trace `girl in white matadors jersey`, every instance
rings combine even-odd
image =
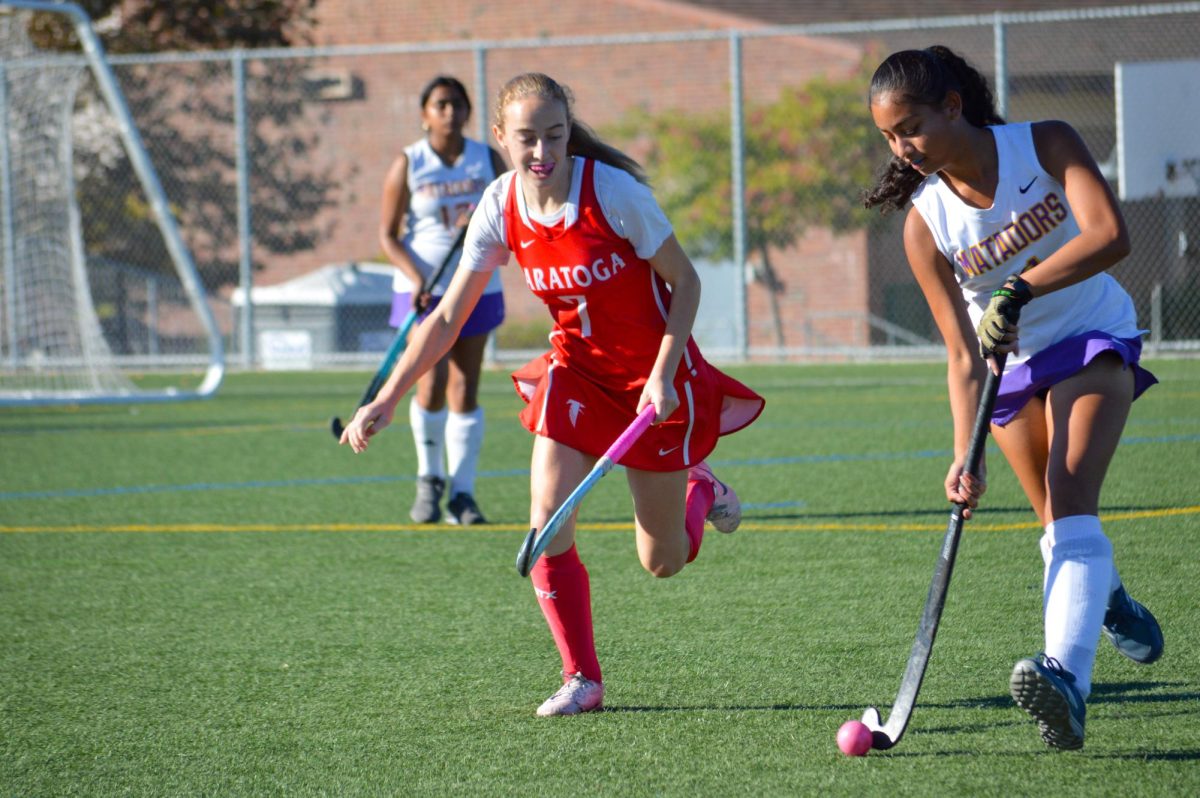
[[[515,168],[489,186],[471,220],[462,262],[442,304],[422,326],[377,400],[359,410],[342,438],[358,452],[390,421],[397,401],[410,384],[444,352],[496,269],[514,254],[532,291],[545,302],[554,320],[550,350],[512,375],[519,394],[528,402],[520,420],[535,435],[531,471],[531,526],[540,529],[624,428],[649,404],[657,410],[655,423],[622,459],[633,500],[637,550],[643,567],[660,578],[675,574],[698,554],[706,519],[722,532],[733,532],[742,517],[736,493],[715,477],[704,461],[722,435],[749,425],[763,409],[759,395],[706,363],[690,335],[699,300],[700,282],[633,160],[604,143],[573,115],[570,92],[547,76],[533,73],[514,77],[500,92],[493,131]],[[572,715],[601,707],[604,687],[593,639],[588,573],[576,552],[573,518],[557,534],[530,573],[536,594],[561,656],[563,685],[538,708],[538,715]]]
[[[1044,562],[1044,652],[1016,663],[1009,682],[1014,701],[1037,721],[1046,744],[1069,750],[1083,746],[1085,708],[1098,641],[1102,630],[1122,654],[1139,663],[1153,663],[1163,652],[1162,632],[1153,616],[1125,592],[1113,561],[1113,548],[1098,519],[1099,493],[1133,400],[1157,380],[1139,364],[1141,340],[1130,296],[1105,270],[1129,253],[1128,235],[1115,198],[1076,131],[1061,121],[1005,125],[994,110],[991,93],[979,72],[945,47],[891,54],[877,69],[870,88],[871,113],[894,155],[865,201],[900,211],[912,199],[904,230],[905,251],[948,349],[948,376],[956,455],[944,482],[947,498],[975,506],[986,482],[963,473],[963,461],[986,367],[984,358],[1007,355],[990,431],[1013,468],[1045,531],[1040,543]]]
[[[384,180],[380,240],[389,259],[396,267],[391,325],[399,328],[411,309],[427,315],[440,301],[455,270],[449,267],[427,293],[420,287],[450,253],[455,241],[487,185],[506,168],[499,153],[486,145],[462,135],[472,107],[464,85],[454,77],[438,76],[431,80],[420,94],[423,138],[407,146],[395,160]],[[416,496],[409,515],[418,523],[433,523],[441,518],[441,500],[448,487],[447,521],[467,525],[486,522],[475,500],[475,473],[484,435],[484,414],[478,403],[478,385],[488,334],[505,319],[502,287],[498,277],[489,283],[482,298],[444,358],[418,380],[409,408],[409,418],[418,458]]]

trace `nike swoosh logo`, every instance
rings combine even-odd
[[[521,248],[523,249],[527,248],[535,243],[535,240],[528,240],[530,241],[521,240],[520,243]]]
[[[1033,185],[1037,179],[1036,175],[1028,184],[1023,187],[1022,186],[1019,190],[1022,195],[1027,192]]]
[[[660,457],[665,456],[676,450],[680,448],[679,446],[675,446],[665,450],[660,448],[658,454]]]

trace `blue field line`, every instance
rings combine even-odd
[[[884,452],[852,454],[804,455],[767,458],[754,458],[734,460],[712,460],[711,465],[730,466],[762,466],[796,464],[843,463],[849,462],[906,460],[911,459],[926,459],[934,457],[952,457],[953,453],[948,450],[923,450],[925,451],[888,453]]]
[[[385,475],[381,476],[316,478],[283,480],[258,480],[243,482],[196,483],[180,485],[150,485],[103,488],[0,492],[0,502],[43,499],[84,498],[179,492],[193,492],[254,489],[377,484],[415,481],[414,475]],[[709,461],[712,465],[723,467],[762,466],[863,462],[877,462],[953,457],[951,450],[921,450],[913,452],[880,452],[853,454],[804,455],[766,458],[722,459]],[[1200,442],[1200,434],[1181,434],[1165,436],[1130,436],[1122,439],[1121,445],[1184,443]],[[479,472],[479,478],[495,478],[528,476],[528,469],[509,469]]]
[[[792,501],[770,502],[745,502],[741,504],[742,510],[788,509],[803,509],[808,507],[807,502],[800,500]]]
[[[258,480],[242,482],[208,483],[195,483],[183,485],[150,485],[125,487],[14,492],[0,492],[0,501],[55,498],[83,498],[178,492],[195,492],[228,490],[346,485],[375,484],[416,481],[416,477],[412,475],[387,475],[383,476],[315,478],[284,480]],[[480,472],[480,477],[497,477],[528,476],[528,468],[503,471]]]
[[[1200,434],[1177,434],[1179,435],[1159,436],[1135,436],[1125,437],[1121,439],[1121,445],[1142,444],[1150,443],[1151,444],[1172,443],[1187,442],[1187,443],[1200,441]]]

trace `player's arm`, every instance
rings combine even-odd
[[[1021,274],[1035,297],[1077,283],[1107,269],[1129,254],[1131,247],[1128,231],[1112,190],[1078,133],[1066,122],[1048,121],[1033,124],[1033,137],[1039,160],[1044,169],[1065,188],[1066,198],[1080,227],[1080,234],[1043,261]]]
[[[903,238],[907,259],[946,346],[948,359],[947,382],[952,416],[955,457],[946,481],[947,497],[954,502],[965,501],[973,507],[984,490],[985,482],[976,483],[962,474],[966,454],[986,372],[984,361],[978,356],[978,342],[951,264],[937,248],[931,232],[918,211],[911,207],[905,222]],[[981,475],[987,471],[981,462]]]
[[[698,274],[674,234],[671,234],[649,260],[651,266],[671,287],[671,300],[663,336],[653,369],[638,408],[639,412],[648,403],[654,403],[657,409],[656,422],[664,421],[680,405],[674,386],[674,378],[692,330],[699,305],[701,286]]]
[[[655,361],[638,405],[639,412],[648,404],[655,404],[657,423],[666,420],[679,405],[674,379],[691,333],[699,305],[700,281],[693,265],[676,238],[669,222],[650,189],[624,170],[597,165],[597,198],[612,228],[631,243],[635,250],[672,289],[664,332]]]
[[[389,261],[409,279],[413,286],[414,300],[423,282],[423,275],[413,262],[400,239],[400,233],[408,208],[410,197],[407,181],[408,165],[407,156],[403,153],[394,160],[385,177],[383,186],[379,232],[380,244]]]
[[[456,342],[460,331],[484,292],[491,278],[491,273],[458,268],[445,294],[435,309],[416,327],[405,351],[389,377],[373,401],[361,407],[343,433],[342,442],[349,443],[356,453],[365,450],[369,438],[380,432],[390,424],[397,404],[418,379],[444,357]]]
[[[399,400],[423,374],[435,365],[452,347],[491,279],[491,270],[503,264],[509,256],[501,218],[500,204],[490,187],[468,226],[462,259],[442,299],[437,306],[415,330],[401,358],[374,400],[360,408],[344,431],[341,442],[350,444],[356,453],[364,451],[369,439],[390,424]]]

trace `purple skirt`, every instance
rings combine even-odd
[[[501,324],[505,317],[505,309],[502,291],[483,294],[459,334],[460,339],[489,333]],[[393,300],[389,324],[394,328],[400,328],[412,307],[412,293],[393,293]],[[440,302],[442,296],[433,296],[429,305],[419,318],[418,322],[423,320]]]
[[[1054,385],[1080,371],[1102,352],[1112,351],[1120,355],[1126,366],[1132,368],[1135,382],[1134,399],[1138,397],[1147,389],[1158,381],[1153,374],[1139,365],[1142,343],[1140,338],[1122,339],[1097,331],[1092,331],[1059,341],[1039,352],[1023,363],[1004,373],[992,417],[992,423],[1003,426],[1010,422],[1032,397],[1044,394]]]

